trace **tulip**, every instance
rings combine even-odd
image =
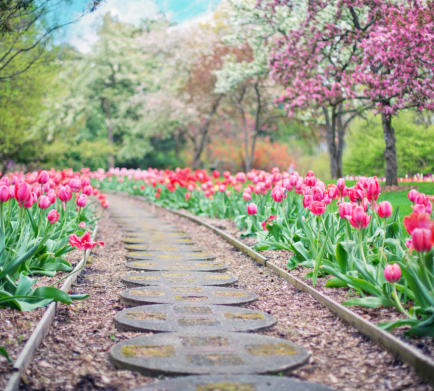
[[[380,193],[380,186],[376,177],[372,177],[374,178],[369,178],[367,181],[367,198],[370,200],[368,201],[377,200]]]
[[[420,252],[429,251],[430,251],[433,245],[431,241],[431,232],[429,229],[423,228],[415,228],[411,234],[412,238],[412,245],[415,250]]]
[[[43,195],[39,198],[38,203],[38,207],[41,209],[47,209],[51,204],[49,196]]]
[[[62,202],[66,202],[70,200],[72,197],[72,192],[70,187],[68,186],[61,186],[58,191],[58,197]]]
[[[247,213],[250,215],[255,215],[257,212],[257,205],[254,203],[251,203],[247,204]]]
[[[367,214],[364,210],[362,206],[357,206],[353,208],[352,215],[350,219],[350,222],[353,227],[358,228],[365,228],[369,224],[371,217],[371,216]]]
[[[188,201],[191,197],[191,193],[186,192],[185,195],[185,200]]]
[[[88,185],[87,185],[83,187],[82,193],[88,195],[86,196],[91,196],[93,192],[92,186]]]
[[[414,202],[416,198],[416,197],[418,194],[417,190],[413,189],[411,189],[408,194],[408,199],[412,202]]]
[[[303,207],[305,208],[309,208],[313,201],[313,196],[308,194],[303,196],[303,201],[302,199]]]
[[[309,209],[310,211],[316,215],[320,215],[324,213],[326,209],[326,206],[324,202],[322,201],[313,201],[310,206]]]
[[[5,185],[1,185],[3,186],[0,186],[0,202],[7,202],[9,199],[10,198],[9,187]]]
[[[53,209],[48,213],[47,218],[49,220],[50,224],[53,224],[58,221],[59,217],[59,214],[56,209]]]
[[[348,202],[343,202],[339,204],[339,216],[342,218],[350,218],[352,214],[353,204],[352,204]]]
[[[49,180],[49,175],[47,171],[43,170],[39,173],[38,178],[38,183],[43,184],[47,183]]]
[[[391,216],[392,212],[392,204],[388,201],[383,201],[379,203],[377,208],[377,212],[380,218],[387,218]]]
[[[81,194],[78,198],[76,202],[77,206],[80,207],[85,207],[87,202],[87,195],[85,194]]]
[[[37,198],[36,194],[32,192],[30,195],[29,199],[27,201],[23,202],[22,206],[26,208],[31,208],[35,202],[36,202]]]
[[[393,283],[398,282],[401,277],[401,270],[399,265],[397,264],[387,264],[384,270],[384,274],[385,278],[388,282]]]
[[[80,191],[81,187],[81,180],[77,178],[72,178],[69,182],[69,187],[73,190],[71,191],[76,192]]]
[[[344,178],[339,178],[336,185],[340,192],[342,193],[342,192],[345,188],[346,187],[345,180]]]
[[[15,184],[15,188],[14,192],[15,197],[18,202],[25,202],[29,200],[31,196],[31,192],[30,187],[26,182],[20,182]]]

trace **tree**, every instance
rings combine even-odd
[[[420,114],[409,110],[405,110],[396,115],[394,126],[397,141],[396,146],[398,166],[398,175],[402,177],[408,174],[431,174],[434,169],[434,129],[434,124],[429,125],[420,120]],[[344,172],[351,175],[378,176],[384,176],[385,162],[384,157],[385,141],[382,132],[382,124],[381,115],[368,114],[366,119],[359,118],[354,121],[350,128],[347,146],[344,155]]]
[[[277,119],[282,116],[272,102],[273,98],[277,92],[275,86],[271,81],[269,77],[270,70],[268,64],[268,60],[270,53],[270,47],[268,43],[276,34],[278,30],[284,28],[288,22],[289,13],[281,14],[274,19],[274,24],[269,23],[270,13],[267,7],[259,7],[256,2],[246,0],[229,0],[220,7],[220,11],[225,15],[227,25],[231,27],[223,41],[232,47],[233,55],[226,55],[221,69],[215,72],[217,79],[215,86],[215,92],[227,94],[238,113],[238,118],[243,137],[243,147],[244,169],[250,172],[255,156],[255,150],[258,139],[262,135],[274,125]]]
[[[74,20],[59,20],[57,16],[60,11],[68,7],[69,1],[65,0],[0,0],[0,81],[12,78],[27,71],[47,53],[46,47],[55,31],[79,19],[80,15]],[[83,7],[82,15],[87,12],[93,12],[101,1],[99,0],[89,0],[86,7]]]
[[[386,185],[392,185],[397,184],[398,167],[396,153],[396,139],[392,121],[393,116],[401,110],[407,108],[415,108],[421,111],[425,109],[434,110],[434,83],[433,79],[434,63],[434,51],[433,47],[434,35],[434,1],[428,1],[427,3],[417,0],[388,5],[379,9],[381,13],[380,22],[375,24],[368,35],[362,41],[360,46],[363,50],[363,61],[354,71],[353,81],[361,85],[364,95],[374,103],[377,111],[381,114],[385,145],[386,177]]]
[[[280,7],[287,7],[299,14],[299,23],[285,32],[285,36],[277,41],[270,61],[272,77],[286,89],[276,101],[282,104],[291,116],[297,112],[312,109],[324,115],[327,146],[330,159],[330,171],[333,178],[342,177],[342,159],[345,132],[352,119],[369,106],[351,101],[355,94],[355,87],[350,81],[351,72],[360,61],[361,51],[358,43],[369,28],[371,21],[366,17],[367,9],[363,7],[356,11],[344,1],[315,2],[309,1],[299,2],[298,8],[293,10],[293,5],[283,1],[275,1],[272,7],[276,13]]]

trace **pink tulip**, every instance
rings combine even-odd
[[[56,209],[53,209],[48,213],[47,218],[49,220],[50,224],[53,224],[58,221],[59,217],[59,214]]]
[[[343,178],[339,178],[336,185],[340,192],[342,193],[342,192],[346,186],[345,181],[345,179]]]
[[[49,179],[49,175],[47,171],[43,170],[39,173],[38,178],[38,183],[43,184],[47,183]]]
[[[367,197],[370,201],[374,200],[377,200],[380,193],[380,186],[376,177],[372,177],[367,180]]]
[[[392,204],[388,201],[383,201],[379,203],[377,208],[377,212],[380,218],[387,218],[391,216],[392,212]]]
[[[15,184],[15,197],[18,202],[25,202],[29,200],[31,196],[31,190],[29,185],[25,182],[20,182]]]
[[[417,190],[413,189],[411,189],[408,194],[408,199],[412,202],[414,202],[416,198],[416,197],[418,194]]]
[[[310,206],[309,209],[312,213],[316,215],[320,215],[324,213],[326,209],[326,206],[324,202],[322,201],[313,201]]]
[[[72,192],[70,187],[68,186],[61,186],[58,191],[58,197],[62,202],[66,202],[70,200],[72,197]]]
[[[421,252],[430,251],[433,245],[431,241],[431,232],[429,229],[421,228],[415,228],[411,234],[412,238],[412,245],[415,250]]]
[[[342,218],[350,218],[352,214],[353,204],[352,204],[348,202],[343,202],[339,204],[339,216]]]
[[[313,201],[313,196],[308,194],[303,196],[303,201],[302,199],[303,207],[305,208],[309,208]]]
[[[77,178],[72,178],[69,182],[69,187],[73,190],[71,191],[76,192],[80,191],[81,187],[81,180]]]
[[[9,199],[10,198],[9,187],[5,185],[1,185],[3,186],[0,186],[0,202],[7,202]]]
[[[247,213],[250,215],[255,215],[257,212],[257,205],[254,203],[251,203],[247,204]]]
[[[401,277],[401,270],[399,265],[397,264],[387,264],[384,270],[384,274],[385,278],[388,282],[393,283],[398,282]]]
[[[38,207],[41,209],[46,209],[51,205],[50,198],[48,196],[44,195],[41,195],[38,201]]]
[[[77,200],[76,203],[78,207],[85,207],[87,203],[87,195],[85,194],[80,194],[80,195]]]
[[[350,219],[350,223],[353,227],[358,228],[365,228],[369,224],[371,217],[371,216],[367,214],[364,210],[362,206],[355,206],[353,209],[351,218]]]
[[[93,192],[92,186],[88,185],[87,185],[83,187],[82,193],[88,195],[86,196],[91,196]]]
[[[36,201],[37,201],[37,197],[35,193],[32,192],[28,200],[22,203],[22,206],[26,208],[31,208]]]

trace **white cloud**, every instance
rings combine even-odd
[[[98,39],[96,32],[97,28],[101,22],[104,15],[109,13],[120,21],[126,23],[139,24],[141,20],[154,16],[158,13],[158,9],[153,0],[105,0],[102,4],[94,13],[88,14],[81,18],[79,22],[75,23],[70,30],[68,42],[77,49],[84,53],[89,52],[92,46]]]

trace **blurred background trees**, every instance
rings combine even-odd
[[[235,171],[253,168],[308,171],[312,169],[323,178],[352,174],[384,176],[387,168],[385,154],[390,147],[384,135],[393,131],[395,144],[396,174],[431,173],[434,168],[432,109],[432,82],[426,80],[433,68],[432,49],[423,51],[432,36],[432,1],[417,1],[418,12],[405,0],[393,2],[395,11],[383,12],[388,0],[382,0],[376,12],[368,0],[363,0],[357,7],[349,0],[327,2],[293,1],[223,0],[213,13],[178,25],[161,14],[145,19],[138,25],[124,23],[111,14],[104,15],[97,32],[98,40],[87,54],[65,44],[59,44],[53,37],[54,32],[74,18],[56,18],[55,7],[64,1],[0,1],[0,171],[11,169],[13,165],[104,168],[116,166],[173,168],[177,166],[209,167]],[[372,50],[377,45],[387,45],[388,37],[394,42],[393,49],[380,61]],[[399,46],[406,52],[414,50],[414,67],[400,59]],[[100,2],[83,2],[82,13],[91,12]],[[397,29],[393,17],[402,18],[401,29]],[[381,80],[387,80],[388,85],[380,88]]]

